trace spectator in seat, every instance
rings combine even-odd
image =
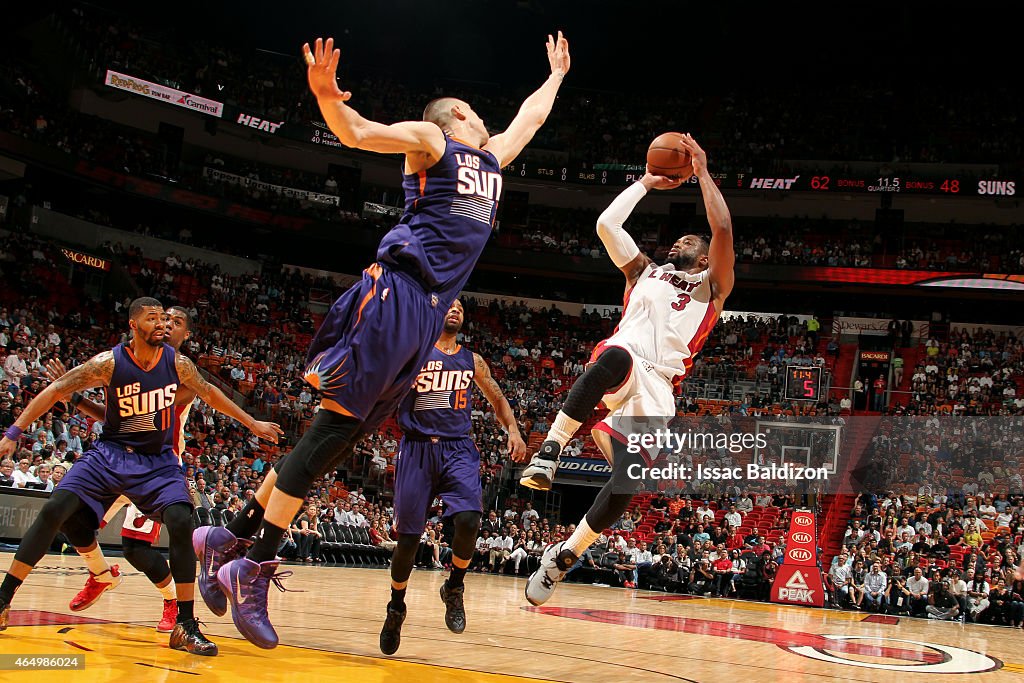
[[[491,544],[489,561],[492,573],[499,573],[503,568],[505,563],[509,558],[511,554],[513,546],[513,540],[508,534],[507,528],[502,528],[497,537],[491,539]]]
[[[30,470],[31,464],[31,460],[26,456],[19,459],[17,467],[13,474],[14,484],[15,488],[25,488],[27,483],[38,483],[38,478],[34,476]],[[21,454],[27,454],[27,451],[22,449]]]
[[[488,565],[491,547],[491,535],[488,530],[484,529],[480,531],[480,535],[476,541],[474,554],[470,564],[470,568],[476,571],[482,571],[484,566]]]
[[[924,576],[923,571],[919,566],[914,568],[912,577],[906,581],[906,588],[909,593],[909,611],[912,616],[925,616],[926,608],[928,604],[928,598],[930,590],[930,581]]]
[[[618,559],[613,563],[612,567],[623,587],[631,589],[636,587],[635,581],[637,566],[628,555],[628,551],[620,554]]]
[[[679,567],[675,564],[670,556],[666,554],[661,556],[659,561],[655,562],[647,575],[650,589],[676,592],[681,584],[678,579]]]
[[[522,561],[529,556],[527,548],[527,538],[525,532],[520,536],[518,529],[513,528],[511,535],[514,541],[512,550],[509,557],[514,562],[514,574],[518,577]]]
[[[321,562],[320,548],[322,536],[317,507],[311,503],[303,514],[299,516],[296,526],[299,534],[297,560],[305,562]]]
[[[528,529],[531,522],[538,521],[540,518],[539,514],[533,507],[531,502],[527,501],[521,516],[521,525],[523,529]]]
[[[911,592],[907,585],[907,579],[901,575],[897,574],[891,578],[888,601],[888,613],[893,614],[911,614]]]
[[[15,469],[15,464],[13,460],[9,459],[0,460],[0,486],[11,487],[15,487],[15,480],[13,476]]]
[[[699,595],[710,596],[713,589],[715,578],[710,561],[702,558],[694,566],[689,583],[689,592],[695,595]]]
[[[973,574],[973,580],[968,582],[966,591],[968,612],[967,617],[973,622],[977,622],[978,618],[989,606],[989,601],[990,585],[985,579],[985,575],[982,571],[978,571]]]
[[[726,513],[724,517],[724,522],[734,527],[739,528],[742,524],[742,515],[738,510],[736,504],[730,504],[729,508],[729,512]]]
[[[881,612],[885,610],[887,602],[887,596],[889,588],[889,581],[887,575],[882,572],[880,563],[874,562],[869,573],[864,577],[864,583],[861,587],[864,592],[864,597],[868,606],[872,611]]]
[[[829,576],[835,597],[835,603],[841,607],[846,604],[854,604],[854,598],[852,580],[852,563],[846,550],[844,550],[835,558],[829,571]]]
[[[951,581],[947,579],[941,581],[938,587],[929,595],[926,610],[928,618],[946,621],[956,619],[961,615],[960,607],[956,596],[951,592]]]

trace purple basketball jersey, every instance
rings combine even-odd
[[[449,438],[469,436],[471,432],[472,389],[474,381],[475,365],[473,352],[462,346],[453,354],[444,353],[434,345],[410,392],[403,399],[398,412],[398,424],[405,434]]]
[[[384,236],[378,247],[377,261],[412,275],[440,298],[439,310],[445,311],[466,283],[490,236],[502,187],[501,169],[493,154],[446,135],[446,151],[434,166],[417,174],[404,174],[405,212],[398,224]]]
[[[141,368],[130,351],[123,343],[112,349],[114,360],[114,369],[110,383],[106,390],[106,410],[101,440],[144,455],[156,455],[173,448],[175,419],[174,405],[179,379],[175,364],[175,350],[170,346],[163,343],[157,363],[147,372]]]

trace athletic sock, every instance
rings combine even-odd
[[[176,591],[175,584],[172,579],[167,585],[162,587],[156,586],[157,589],[161,594],[164,600],[176,600]]]
[[[255,496],[247,502],[242,509],[225,527],[234,534],[237,538],[248,539],[256,534],[264,517],[265,510]]]
[[[0,584],[0,602],[8,604],[12,601],[15,593],[24,581],[15,577],[12,574],[8,573]]]
[[[589,527],[586,517],[584,517],[566,542],[565,548],[570,550],[578,557],[589,548],[600,535],[600,532],[596,532]]]
[[[555,441],[563,449],[580,427],[582,422],[575,420],[567,415],[563,412],[559,411],[544,441]]]
[[[90,572],[96,576],[108,571],[110,567],[98,545],[90,551],[84,551],[76,549],[78,553],[84,560]]]
[[[447,584],[450,589],[458,588],[464,586],[464,578],[467,572],[468,566],[463,568],[458,568],[453,564],[450,574],[447,580]]]
[[[391,592],[391,599],[389,606],[399,610],[400,611],[405,608],[405,602],[406,588],[396,589],[392,587]]]
[[[255,562],[261,562],[274,560],[281,541],[285,533],[285,528],[278,527],[264,520],[261,528],[261,532],[246,557]]]
[[[177,623],[183,623],[194,619],[194,603],[193,599],[188,601],[178,601],[177,605],[178,609],[178,613],[176,619]]]

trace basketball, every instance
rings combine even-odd
[[[682,134],[675,132],[667,132],[656,137],[650,145],[647,154],[647,164],[649,173],[666,177],[687,179],[693,172],[690,153],[683,144]]]

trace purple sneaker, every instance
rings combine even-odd
[[[272,649],[278,645],[279,638],[269,619],[267,612],[268,590],[271,581],[281,590],[285,590],[280,580],[291,575],[292,571],[276,572],[280,562],[276,560],[257,563],[244,558],[234,560],[221,567],[217,575],[219,585],[231,604],[233,621],[237,629],[249,642],[263,649]]]
[[[217,616],[223,616],[227,611],[227,601],[217,582],[217,573],[221,566],[232,560],[242,556],[251,542],[246,539],[237,539],[232,532],[223,527],[205,526],[193,530],[193,547],[200,564],[198,576],[199,589],[203,599],[210,611]]]

